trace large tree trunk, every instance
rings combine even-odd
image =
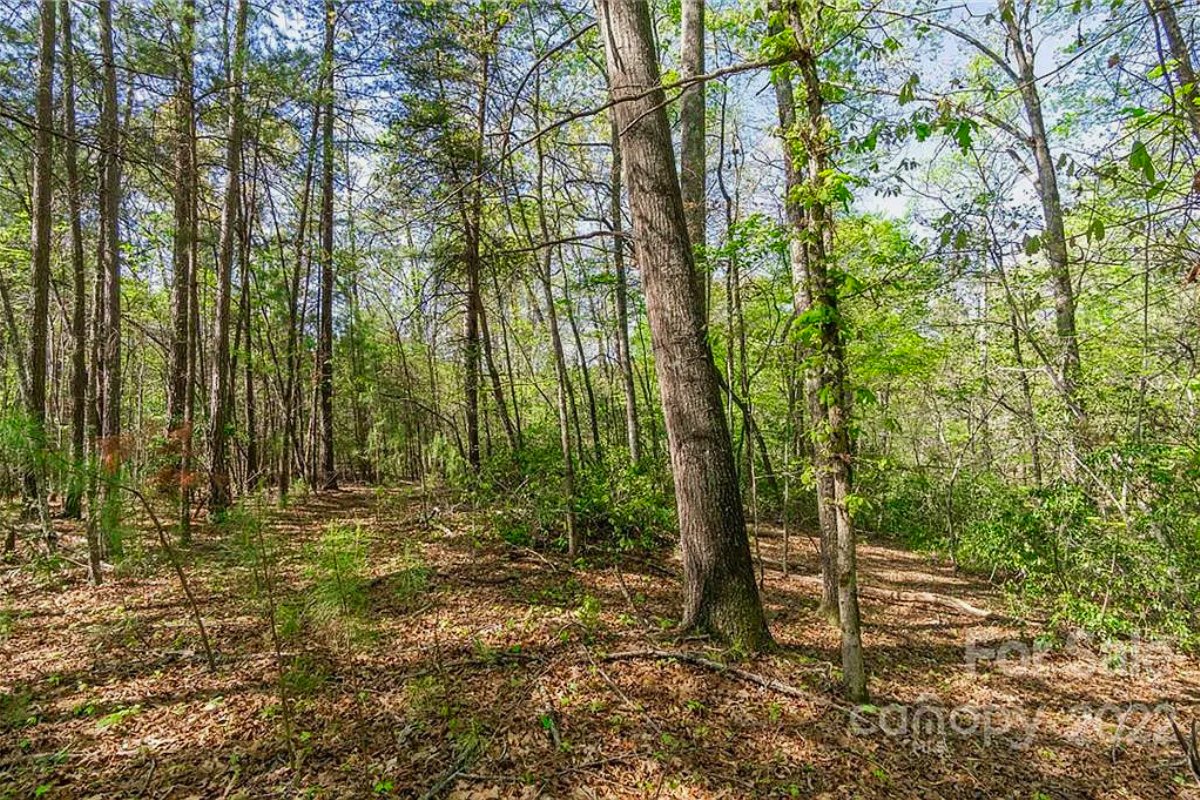
[[[98,390],[101,471],[104,477],[104,528],[110,548],[119,552],[120,544],[117,529],[120,498],[116,484],[121,466],[121,306],[119,216],[121,192],[116,69],[114,51],[111,0],[99,0],[100,35],[103,66],[103,83],[99,138],[101,151],[100,210],[100,229],[98,259],[100,282],[97,293],[104,299],[97,346],[99,367]]]
[[[172,290],[172,331],[168,401],[168,433],[174,448],[179,448],[178,487],[180,494],[180,525],[183,538],[188,539],[190,523],[190,493],[185,464],[192,440],[188,409],[193,402],[194,385],[189,378],[189,368],[191,340],[191,287],[196,234],[195,199],[196,171],[194,161],[194,88],[195,0],[185,0],[181,15],[175,106],[175,173],[174,208],[176,226],[173,245],[174,267]]]
[[[785,173],[785,212],[791,232],[789,246],[794,312],[797,316],[805,314],[812,306],[812,299],[808,265],[810,252],[808,216],[802,200],[805,179],[800,165],[805,154],[800,145],[802,139],[796,125],[795,98],[791,79],[785,71],[777,70],[773,77],[780,124]],[[832,479],[821,458],[825,450],[809,440],[806,449],[810,452],[816,478],[816,505],[818,517],[821,568],[823,585],[819,614],[834,625],[838,624],[836,564],[836,532],[830,508],[833,497]],[[820,402],[819,377],[811,362],[811,347],[797,346],[797,360],[802,368],[808,425],[796,428],[815,432],[820,430],[824,412]]]
[[[319,344],[319,392],[321,427],[321,482],[324,489],[337,489],[337,483],[334,446],[333,393],[333,304],[334,282],[333,243],[334,239],[333,200],[333,127],[335,99],[334,82],[334,23],[336,12],[333,0],[325,0],[325,33],[323,55],[323,69],[325,76],[326,106],[322,134],[322,198],[320,218],[321,256],[321,286]]]
[[[1007,0],[1001,14],[1018,70],[1019,87],[1030,130],[1030,140],[1037,172],[1037,187],[1042,207],[1045,228],[1042,238],[1042,247],[1050,264],[1055,305],[1055,326],[1061,349],[1061,388],[1068,411],[1069,449],[1065,470],[1068,475],[1074,475],[1076,460],[1086,437],[1087,418],[1084,406],[1078,392],[1081,364],[1076,325],[1076,304],[1064,224],[1064,216],[1055,165],[1049,146],[1035,70],[1033,41],[1027,22],[1009,0]]]
[[[686,224],[695,259],[697,302],[707,325],[708,313],[709,280],[704,249],[706,243],[707,187],[706,152],[706,84],[701,81],[685,86],[680,96],[680,184]],[[705,0],[682,0],[681,24],[680,78],[685,81],[703,75],[705,68],[704,33]]]
[[[640,436],[636,396],[628,329],[629,322],[621,195],[622,160],[619,137],[614,115],[610,115],[612,154],[610,178],[610,220],[613,236],[614,293],[617,319],[616,344],[624,400],[625,424],[631,463],[635,465],[641,461]]]
[[[830,161],[830,138],[815,53],[798,11],[793,8],[792,25],[799,44],[796,61],[803,82],[806,124],[808,198],[807,277],[812,306],[820,311],[816,316],[819,335],[817,398],[821,414],[813,419],[820,426],[814,432],[814,445],[819,454],[813,463],[831,484],[832,496],[828,498],[828,520],[834,530],[838,617],[840,622],[843,680],[850,699],[862,702],[867,696],[857,585],[856,536],[848,504],[852,495],[850,465],[853,456],[849,430],[849,395],[838,287],[827,266],[833,227],[830,212],[822,200]],[[819,13],[813,28],[820,29]]]
[[[1184,113],[1199,146],[1200,144],[1200,107],[1196,104],[1200,96],[1200,88],[1196,84],[1196,78],[1189,45],[1183,35],[1172,0],[1146,0],[1148,6],[1166,36],[1179,86],[1177,90]]]
[[[62,5],[62,54],[64,69],[64,117],[67,190],[73,284],[72,329],[72,371],[71,386],[72,408],[72,451],[73,467],[66,499],[65,511],[68,517],[81,517],[83,492],[85,488],[87,404],[86,276],[84,259],[76,123],[74,60],[69,2]],[[99,547],[94,527],[88,525],[89,579],[97,585],[101,579]]]
[[[656,366],[666,421],[678,510],[684,571],[684,627],[709,632],[754,652],[771,643],[754,576],[729,434],[726,427],[714,363],[704,335],[704,321],[697,301],[694,261],[678,183],[663,90],[646,91],[661,84],[648,5],[641,0],[598,0],[601,35],[605,45],[609,79],[625,163],[639,264],[643,277]]]
[[[32,515],[39,518],[48,545],[52,550],[55,545],[53,528],[50,523],[47,502],[47,473],[46,400],[49,317],[52,179],[53,79],[55,52],[55,2],[41,2],[39,17],[40,48],[38,69],[36,111],[37,129],[34,142],[33,200],[31,237],[33,270],[32,282],[33,294],[30,347],[30,389],[27,399],[29,405],[32,460],[26,475],[26,493]]]
[[[304,270],[306,247],[306,234],[312,190],[317,138],[320,128],[320,102],[314,104],[312,126],[308,145],[304,179],[297,219],[297,229],[294,244],[294,266],[289,276],[287,330],[285,351],[286,375],[284,386],[284,408],[283,431],[280,458],[280,471],[279,488],[281,500],[286,500],[292,482],[292,465],[296,462],[300,447],[297,432],[297,415],[300,357],[298,345],[299,331],[301,277]]]
[[[228,133],[225,156],[227,175],[223,204],[217,264],[217,283],[215,313],[216,326],[210,399],[210,442],[211,454],[209,510],[211,516],[219,519],[232,502],[232,487],[229,468],[228,429],[232,421],[230,405],[231,367],[230,339],[232,274],[241,193],[240,180],[242,125],[243,79],[248,1],[239,0],[237,5],[234,38],[230,71]]]

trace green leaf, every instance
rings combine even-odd
[[[1129,165],[1132,169],[1141,171],[1145,177],[1147,181],[1153,182],[1155,178],[1155,170],[1152,159],[1145,145],[1140,139],[1134,142],[1129,158]]]
[[[965,154],[971,149],[973,125],[970,120],[960,120],[955,130],[955,138],[962,152]]]

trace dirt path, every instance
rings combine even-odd
[[[1200,664],[1147,643],[1103,651],[1081,642],[1046,650],[1042,629],[968,615],[936,604],[863,600],[873,705],[847,709],[836,695],[837,634],[815,617],[815,558],[807,538],[792,538],[793,578],[767,568],[764,591],[780,651],[738,666],[802,691],[798,697],[701,666],[652,658],[606,659],[620,651],[681,648],[716,661],[725,656],[699,642],[670,641],[680,592],[671,560],[592,561],[575,570],[559,558],[507,545],[491,534],[487,516],[421,502],[413,492],[354,489],[305,500],[267,520],[263,538],[278,556],[270,602],[256,586],[252,540],[204,532],[189,568],[221,659],[217,674],[207,673],[175,583],[150,550],[144,569],[126,569],[98,591],[88,588],[78,567],[0,572],[0,797],[87,797],[420,797],[430,792],[449,797],[842,797],[1197,798],[1162,712],[1169,705],[1185,720],[1200,716]],[[912,553],[866,545],[860,558],[864,585],[896,592],[934,592],[1002,612],[1006,606],[994,589]],[[332,521],[359,532],[368,554],[360,598],[316,607],[324,534]],[[268,605],[276,606],[289,702],[280,701],[279,665],[267,622]],[[782,555],[778,531],[761,536],[762,555],[777,563]]]

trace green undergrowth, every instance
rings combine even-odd
[[[1061,481],[1040,487],[1016,486],[991,473],[963,473],[951,484],[940,474],[914,470],[867,471],[860,492],[874,502],[860,515],[865,527],[897,537],[907,546],[948,556],[961,568],[1004,584],[1018,606],[1038,606],[1050,612],[1052,622],[1107,637],[1162,636],[1191,651],[1200,645],[1200,456],[1190,448],[1142,448],[1135,453],[1115,451],[1094,454],[1090,486]]]
[[[547,436],[533,436],[516,456],[503,455],[485,462],[478,477],[462,478],[457,485],[476,507],[489,509],[491,526],[502,539],[514,545],[566,549],[566,511],[574,511],[576,529],[588,546],[626,551],[654,549],[673,538],[676,524],[673,499],[666,488],[671,484],[659,467],[648,462],[632,465],[625,450],[609,450],[601,461],[592,454],[576,466],[574,498],[568,495],[563,477],[562,459],[555,440]]]

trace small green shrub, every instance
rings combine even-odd
[[[366,611],[368,582],[366,578],[367,554],[360,527],[331,523],[316,544],[306,548],[307,576],[312,582],[308,592],[311,602],[316,609],[328,616],[354,616]]]
[[[298,698],[309,697],[319,692],[329,678],[328,670],[324,664],[312,656],[302,654],[293,659],[286,670],[280,675],[280,688],[285,697]]]
[[[1060,481],[1040,488],[1012,484],[1011,479],[986,472],[962,472],[952,486],[935,473],[917,470],[861,470],[859,492],[874,500],[874,520],[883,534],[898,536],[911,546],[951,553],[960,567],[1004,580],[1026,601],[1049,607],[1053,620],[1107,636],[1161,633],[1188,647],[1197,646],[1196,616],[1200,606],[1200,453],[1190,448],[1142,445],[1110,448],[1088,454],[1089,484]],[[1100,487],[1122,487],[1113,492]]]

